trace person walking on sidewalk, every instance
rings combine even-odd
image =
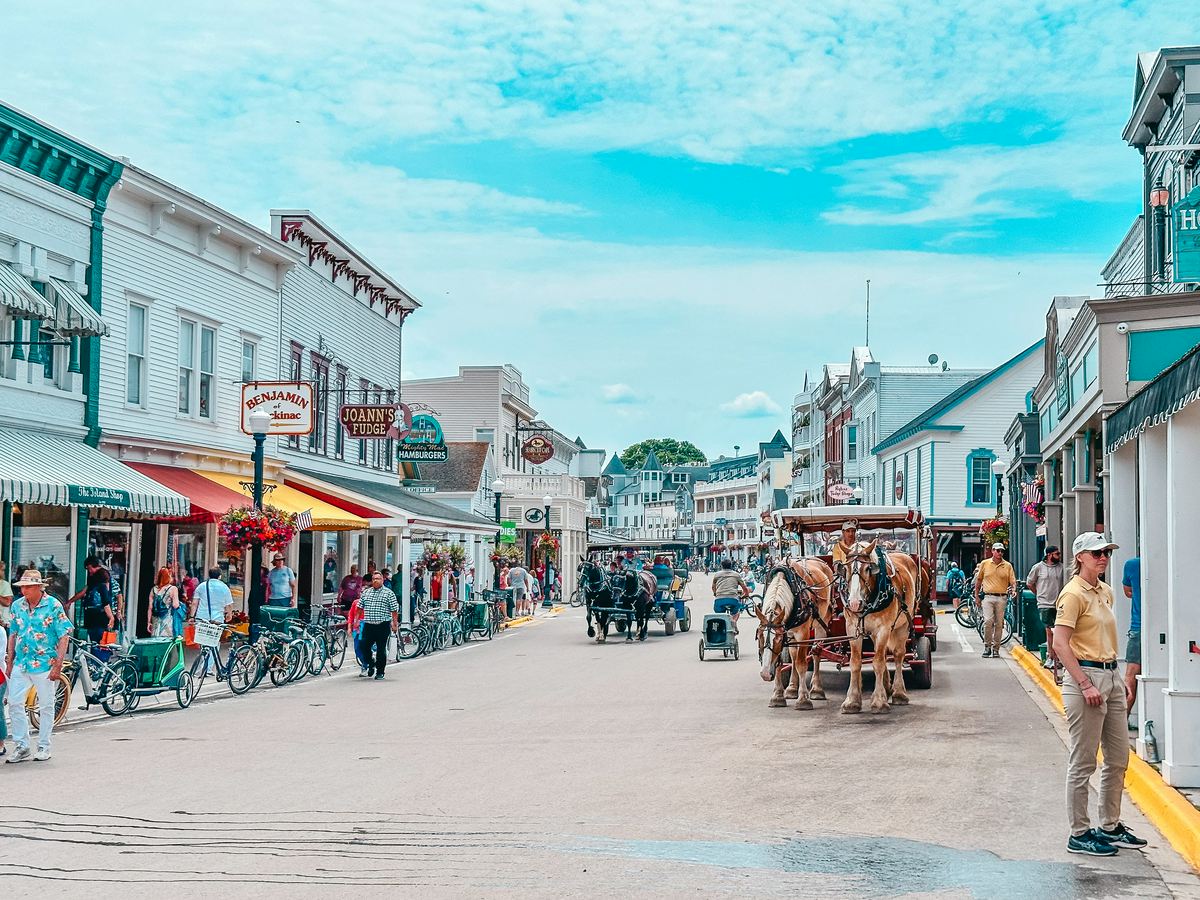
[[[1134,557],[1126,561],[1123,570],[1122,584],[1125,596],[1131,600],[1129,630],[1127,634],[1125,682],[1127,690],[1129,709],[1133,709],[1137,696],[1137,678],[1141,670],[1141,594],[1140,557]]]
[[[284,555],[277,551],[272,558],[272,567],[268,575],[268,604],[274,606],[282,606],[297,607],[297,602],[296,590],[297,586],[297,578],[295,572],[284,564]]]
[[[977,602],[982,598],[982,608],[984,619],[984,657],[1000,658],[1000,643],[1002,638],[1007,601],[1015,588],[1016,576],[1012,566],[1004,557],[1005,544],[997,542],[992,544],[990,558],[984,560],[976,569],[974,580],[974,591]]]
[[[1064,575],[1061,550],[1056,546],[1051,546],[1046,549],[1044,559],[1033,566],[1028,574],[1026,581],[1027,587],[1035,593],[1039,615],[1045,629],[1047,652],[1044,666],[1054,670],[1056,683],[1061,683],[1058,660],[1053,647],[1053,629],[1055,624],[1056,602],[1064,584]]]
[[[1081,533],[1073,542],[1073,574],[1058,597],[1054,633],[1055,653],[1066,671],[1061,694],[1070,738],[1066,790],[1071,831],[1067,845],[1068,852],[1100,856],[1114,856],[1118,847],[1141,848],[1148,843],[1130,832],[1120,821],[1123,785],[1130,752],[1127,733],[1127,691],[1117,667],[1117,628],[1113,609],[1114,597],[1111,587],[1101,580],[1115,546],[1097,531]],[[1097,765],[1097,750],[1103,748],[1098,807],[1100,828],[1092,828],[1088,812],[1089,780]]]
[[[355,601],[359,598],[364,586],[364,581],[359,572],[358,564],[352,564],[348,573],[340,582],[337,594],[337,601],[342,611],[348,611]]]
[[[72,625],[58,599],[47,593],[39,570],[26,569],[16,586],[22,591],[22,600],[12,605],[13,618],[7,646],[6,674],[8,683],[7,698],[15,748],[5,763],[20,763],[32,758],[39,761],[50,759],[57,681],[62,669]],[[39,734],[36,754],[29,750],[29,722],[25,707],[25,698],[31,686],[36,689],[39,712]]]
[[[399,604],[394,592],[387,586],[382,572],[376,570],[372,575],[371,586],[363,591],[360,600],[363,612],[363,634],[362,645],[363,655],[368,663],[367,676],[380,680],[384,679],[387,657],[389,635],[398,631],[399,621]]]

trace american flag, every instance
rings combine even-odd
[[[305,511],[301,512],[296,515],[296,526],[299,531],[308,530],[312,529],[313,525],[312,511],[310,509]]]
[[[1042,501],[1042,486],[1037,482],[1025,482],[1022,486],[1022,495],[1024,503],[1036,505]]]

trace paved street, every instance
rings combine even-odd
[[[317,897],[361,895],[383,886],[402,896],[718,895],[991,898],[1172,897],[1200,895],[1170,850],[1085,861],[1066,855],[1062,792],[1065,752],[1055,729],[1009,665],[964,652],[949,617],[943,616],[934,688],[886,716],[838,714],[845,674],[829,677],[830,700],[811,712],[767,708],[768,690],[758,677],[751,628],[743,622],[741,661],[698,661],[696,632],[666,638],[656,626],[646,644],[589,643],[579,610],[568,610],[495,639],[390,668],[386,682],[363,681],[348,673],[177,709],[171,705],[66,729],[57,739],[53,761],[4,768],[0,869],[6,896],[211,897],[218,883],[228,896]],[[1163,845],[1134,809],[1126,820]],[[696,619],[711,606],[697,586]]]

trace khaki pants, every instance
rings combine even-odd
[[[1006,595],[984,594],[982,602],[982,607],[984,619],[984,641],[985,647],[990,647],[998,653],[1003,635],[1003,628],[1007,599]]]
[[[1064,673],[1062,694],[1069,734],[1069,755],[1066,785],[1068,810],[1072,835],[1081,835],[1091,827],[1088,811],[1088,782],[1097,765],[1097,749],[1103,749],[1098,809],[1101,828],[1112,829],[1119,823],[1124,779],[1129,756],[1129,750],[1125,685],[1119,671],[1090,668],[1083,668],[1084,674],[1101,693],[1102,704],[1094,707],[1087,705],[1080,689],[1068,673]]]

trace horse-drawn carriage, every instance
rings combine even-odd
[[[589,637],[594,636],[593,617],[600,630],[599,640],[606,638],[608,622],[631,640],[635,631],[639,640],[644,640],[648,623],[652,619],[662,624],[666,635],[690,631],[691,615],[686,595],[689,573],[684,563],[691,546],[683,542],[624,542],[589,545],[589,557],[580,564],[580,581],[587,611]],[[593,554],[609,554],[611,559],[617,561],[617,572],[610,572],[607,561],[602,563],[593,558]]]
[[[843,712],[861,710],[861,668],[864,660],[875,669],[876,683],[871,707],[880,712],[894,703],[908,703],[904,673],[916,688],[932,687],[932,655],[936,645],[937,626],[930,599],[934,571],[928,559],[931,534],[919,509],[881,506],[836,506],[782,509],[772,514],[777,528],[799,542],[799,557],[789,555],[767,574],[762,603],[757,609],[760,656],[764,656],[763,679],[777,681],[771,705],[785,705],[786,699],[796,698],[798,708],[811,708],[811,698],[824,699],[819,676],[821,660],[851,669],[851,682]],[[841,527],[848,519],[856,522],[857,534],[851,547],[842,547],[835,562],[834,551],[841,538]],[[805,684],[809,658],[813,661],[812,690]],[[790,683],[785,693],[782,678],[790,670]],[[783,663],[785,648],[791,657],[790,667]],[[895,667],[894,675],[887,674],[888,659]]]

